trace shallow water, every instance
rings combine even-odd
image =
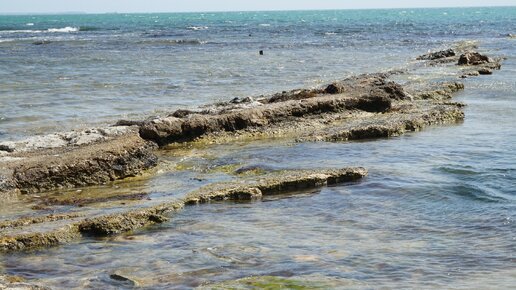
[[[473,8],[469,9],[434,9],[272,12],[148,14],[52,15],[24,16],[0,16],[0,140],[17,139],[30,135],[73,129],[114,122],[121,118],[140,118],[183,107],[190,107],[214,101],[276,92],[288,89],[318,85],[353,74],[378,71],[401,67],[417,55],[463,39],[493,40],[503,38],[516,30],[516,8]],[[258,55],[259,49],[265,51],[263,58]]]
[[[111,279],[110,275],[116,273],[132,278],[143,288],[186,288],[252,276],[272,276],[318,281],[330,288],[440,288],[469,289],[473,288],[510,289],[516,285],[515,257],[516,249],[516,181],[515,130],[516,52],[513,40],[493,35],[482,30],[480,47],[490,53],[508,56],[501,69],[493,75],[465,80],[467,89],[454,98],[467,103],[465,123],[433,128],[395,138],[358,142],[322,143],[296,143],[274,140],[217,145],[202,154],[195,154],[195,148],[184,158],[173,151],[163,153],[163,162],[177,162],[193,171],[187,173],[163,172],[148,180],[139,181],[134,187],[151,193],[152,197],[181,195],[189,188],[212,181],[232,178],[221,171],[211,170],[226,165],[261,165],[269,169],[325,168],[351,166],[365,166],[371,174],[361,182],[326,188],[297,195],[286,195],[248,203],[216,203],[186,208],[166,223],[108,239],[88,239],[56,248],[2,256],[4,273],[21,276],[61,289],[88,287],[98,289],[131,288],[132,283]],[[292,84],[289,80],[281,79],[264,88],[263,79],[257,76],[256,91]],[[297,85],[307,79],[302,74],[292,78]],[[430,33],[429,38],[444,43],[443,36]],[[374,71],[382,65],[367,66],[362,62],[366,71]],[[235,81],[242,89],[247,89],[245,82]],[[327,53],[326,48],[319,48],[319,55]],[[316,76],[328,71],[310,71]],[[380,50],[375,52],[378,58],[384,55]],[[492,28],[501,34],[502,27]],[[213,26],[200,22],[200,26]],[[416,47],[406,46],[407,51]]]
[[[508,59],[503,70],[492,76],[468,81],[468,88],[456,98],[467,103],[465,123],[456,125],[434,128],[396,138],[361,142],[291,144],[271,141],[216,146],[213,150],[217,156],[196,156],[199,173],[206,168],[235,163],[246,165],[265,164],[272,168],[314,168],[358,165],[367,167],[371,173],[366,180],[351,185],[337,186],[293,196],[285,195],[251,203],[218,203],[186,208],[167,223],[111,239],[87,240],[57,248],[3,257],[6,273],[32,278],[58,288],[83,287],[110,289],[132,286],[129,282],[114,281],[109,275],[116,273],[130,277],[146,288],[187,288],[210,283],[259,275],[314,279],[332,287],[375,288],[472,288],[509,289],[516,281],[514,269],[516,244],[515,240],[516,196],[514,192],[516,164],[513,124],[516,120],[512,110],[516,104],[513,93],[515,71],[514,60]],[[177,176],[164,175],[149,183],[150,189],[172,183]],[[170,194],[178,193],[171,188]]]

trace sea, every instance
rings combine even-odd
[[[56,248],[0,256],[0,271],[59,289],[81,288],[114,289],[135,287],[134,281],[149,289],[186,289],[220,283],[222,290],[236,283],[238,287],[288,285],[297,289],[510,289],[516,288],[516,7],[462,8],[196,13],[27,15],[0,15],[0,141],[17,140],[30,136],[112,124],[120,119],[141,119],[237,97],[254,97],[291,89],[314,87],[353,75],[401,69],[414,64],[416,57],[426,52],[448,48],[461,41],[476,41],[480,52],[505,58],[501,70],[489,76],[464,79],[466,89],[454,98],[467,104],[464,123],[439,126],[393,138],[352,142],[291,143],[273,139],[213,145],[208,155],[177,156],[173,149],[163,151],[162,162],[187,164],[194,174],[167,172],[133,186],[156,197],[175,196],[197,186],[192,175],[208,181],[234,178],[208,169],[235,164],[242,166],[262,165],[276,169],[309,169],[362,166],[371,172],[364,181],[249,203],[218,203],[187,208],[165,223],[117,237],[102,239],[89,238]],[[258,284],[237,282],[247,277],[263,277]],[[133,280],[113,279],[113,274],[122,272]]]

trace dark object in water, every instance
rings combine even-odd
[[[491,70],[487,68],[483,68],[481,69],[477,72],[481,75],[489,75],[493,74],[492,70]]]
[[[260,55],[264,55],[264,51],[262,50],[260,50],[259,53]]]
[[[0,151],[13,152],[14,152],[15,149],[9,146],[4,144],[0,144]]]
[[[32,43],[34,45],[43,45],[51,43],[51,41],[47,40],[39,40]]]

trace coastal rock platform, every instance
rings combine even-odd
[[[295,142],[335,142],[392,137],[431,126],[461,122],[464,118],[463,103],[452,101],[453,95],[464,89],[464,84],[457,80],[461,78],[490,73],[501,67],[501,59],[487,57],[476,52],[472,45],[459,45],[451,49],[426,54],[406,69],[348,77],[320,87],[287,91],[272,95],[240,98],[192,109],[181,109],[162,116],[139,120],[121,120],[112,126],[80,131],[57,133],[20,140],[0,143],[0,194],[7,204],[10,200],[21,201],[28,197],[39,200],[37,204],[30,204],[30,210],[14,214],[0,223],[0,251],[7,252],[59,245],[84,237],[115,235],[168,220],[171,214],[188,205],[226,200],[235,201],[257,200],[266,195],[290,193],[338,183],[358,180],[368,173],[362,168],[274,171],[239,174],[230,182],[212,183],[192,191],[179,198],[150,199],[147,192],[116,193],[90,197],[79,194],[85,186],[108,184],[120,180],[154,175],[160,165],[160,155],[178,148],[195,146],[201,148],[244,140],[263,140],[281,138]],[[435,69],[443,67],[452,72],[446,79],[419,78],[421,69]],[[71,193],[59,198],[49,197],[47,192],[77,189],[77,194]]]

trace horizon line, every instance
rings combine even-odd
[[[0,12],[0,16],[18,16],[41,15],[83,15],[88,14],[92,15],[101,14],[161,14],[184,13],[231,13],[254,12],[285,12],[318,11],[335,11],[358,10],[388,10],[411,9],[440,9],[449,8],[453,9],[462,8],[468,9],[473,8],[515,8],[516,6],[506,5],[494,5],[488,6],[480,5],[478,6],[450,6],[428,7],[387,7],[381,8],[340,8],[302,9],[277,9],[255,10],[229,10],[195,11],[191,10],[177,11],[171,11],[167,12],[163,11],[157,12],[158,11],[140,12],[135,11],[125,12],[114,11],[108,12],[94,12],[72,11],[48,12]]]

